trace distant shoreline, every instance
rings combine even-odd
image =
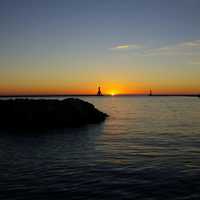
[[[113,96],[111,95],[106,95],[100,96],[100,97],[96,95],[88,94],[57,94],[41,95],[37,94],[33,95],[28,95],[29,94],[25,95],[0,95],[0,98],[7,98],[24,97],[56,97],[99,97],[99,98],[106,97],[199,97],[199,94],[155,94],[151,96],[150,96],[146,94],[117,94]]]

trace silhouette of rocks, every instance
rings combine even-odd
[[[0,127],[5,128],[36,128],[41,127],[48,128],[52,128],[77,127],[83,125],[102,122],[108,115],[98,110],[91,104],[82,100],[73,98],[70,98],[62,100],[46,100],[40,99],[36,100],[30,99],[1,100],[0,101]]]

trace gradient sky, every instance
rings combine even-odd
[[[200,93],[200,0],[194,0],[0,0],[0,94],[43,94],[76,93],[95,93],[99,84],[101,85],[104,93],[147,93],[151,87],[154,93]]]

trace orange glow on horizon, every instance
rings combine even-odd
[[[55,95],[64,95],[71,94],[73,95],[78,94],[82,95],[86,94],[90,95],[94,95],[97,93],[98,85],[95,83],[78,83],[75,85],[71,84],[66,86],[67,85],[55,85],[31,86],[33,87],[28,86],[24,87],[20,86],[16,86],[12,85],[8,86],[0,86],[0,95]],[[105,95],[110,95],[115,96],[113,95],[128,94],[149,94],[149,88],[152,88],[152,93],[155,94],[199,94],[200,92],[198,87],[177,87],[173,86],[169,87],[163,86],[149,86],[150,84],[135,83],[133,84],[124,84],[106,83],[102,83],[101,85],[100,83],[102,93]]]
[[[114,96],[120,94],[120,92],[116,90],[111,90],[109,93],[109,95]]]

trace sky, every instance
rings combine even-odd
[[[195,94],[200,93],[200,81],[199,77],[200,71],[200,0],[0,0],[0,95],[33,94],[95,94],[99,84],[104,94],[118,93],[129,94],[143,94],[148,93],[150,88],[157,94]]]

